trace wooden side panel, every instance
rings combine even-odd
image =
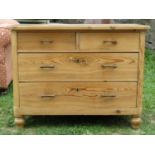
[[[13,63],[13,98],[14,110],[14,114],[17,115],[16,109],[18,109],[20,104],[19,101],[19,95],[18,80],[18,63],[17,48],[17,35],[15,31],[12,31],[11,38],[12,51]]]
[[[57,53],[49,54],[51,53],[47,54],[19,54],[19,75],[20,81],[137,81],[137,67],[138,53],[91,53],[93,54],[85,53],[64,53],[66,54],[61,53]],[[44,67],[46,68],[41,68]]]
[[[91,32],[93,33],[80,33],[80,49],[84,50],[91,49],[91,50],[93,49],[95,50],[100,49],[108,51],[119,52],[124,52],[129,51],[127,52],[139,51],[139,33],[127,32],[122,33],[114,32],[105,32],[95,33]]]
[[[138,83],[137,87],[138,85],[137,100],[137,107],[141,108],[142,106],[142,100],[143,84],[143,78],[144,74],[143,76],[144,72],[143,74],[144,66],[144,59],[145,43],[145,32],[141,31],[143,32],[140,32],[140,50],[139,57],[138,72]]]
[[[49,108],[53,114],[72,114],[76,113],[83,114],[87,114],[89,110],[97,114],[100,109],[108,109],[131,108],[136,108],[136,97],[137,87],[135,82],[107,82],[103,83],[99,82],[49,82],[47,83],[20,83],[20,103],[21,108],[32,109],[36,108],[40,108],[41,114],[45,109]]]
[[[31,31],[33,32],[29,31],[31,32],[19,32],[18,35],[18,50],[25,50],[25,52],[40,50],[42,52],[49,50],[71,50],[76,48],[76,39],[75,32],[55,32],[41,31],[43,32]]]

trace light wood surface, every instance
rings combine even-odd
[[[27,30],[25,31],[30,30],[114,30],[112,31],[118,30],[116,31],[121,30],[148,30],[150,27],[146,25],[132,24],[21,24],[17,26],[15,26],[11,29],[16,30]]]
[[[19,91],[18,84],[19,86],[18,80],[19,82],[18,75],[18,63],[17,48],[17,38],[16,31],[12,31],[11,38],[11,44],[12,48],[11,46],[12,51],[13,63],[13,101],[14,105],[13,106],[14,110],[14,114],[15,116],[17,115],[16,111],[17,107],[18,109],[20,105],[19,98]]]
[[[115,53],[117,51],[121,52],[130,51],[130,52],[134,51],[138,51],[139,49],[139,35],[138,31],[137,33],[126,32],[122,33],[106,32],[101,32],[99,33],[80,33],[80,49],[86,50],[88,49],[92,49],[97,50],[95,49],[109,50],[111,51],[112,49]]]
[[[63,114],[62,112],[60,109],[54,110],[48,107],[44,106],[45,107],[41,109],[39,106],[39,108],[35,107],[26,107],[18,109],[17,110],[18,113],[24,115],[57,115],[55,116],[59,115],[63,115],[61,116],[68,115],[96,115],[94,116],[99,115],[129,115],[129,116],[138,114],[139,112],[139,108],[107,108],[109,109],[101,108],[90,108],[86,109],[82,112],[80,112],[81,109],[77,110],[79,109],[73,109],[75,110],[70,109],[66,109],[65,106],[62,110],[63,110]],[[52,126],[52,121],[51,124]]]
[[[141,119],[139,115],[133,115],[131,119],[131,127],[134,129],[138,129],[141,123]]]
[[[145,36],[145,31],[150,28],[148,26],[133,24],[75,24],[71,25],[65,24],[52,24],[50,25],[20,25],[13,28],[12,35],[12,44],[14,67],[14,106],[15,122],[18,127],[22,127],[24,124],[24,115],[131,115],[131,125],[134,129],[138,128],[141,122],[140,118],[142,107],[143,68],[144,62]]]
[[[69,32],[64,33],[66,32],[61,33],[53,32],[39,32],[39,33],[32,31],[34,32],[22,32],[18,33],[18,40],[17,38],[18,44],[18,50],[42,50],[40,51],[49,50],[56,50],[54,49],[61,50],[71,50],[76,48],[75,37],[75,33]]]
[[[21,128],[23,128],[25,123],[25,121],[23,117],[15,117],[15,121],[16,127]]]
[[[18,53],[82,53],[80,54],[85,53],[139,53],[140,50],[128,50],[128,49],[124,51],[116,50],[115,51],[111,48],[112,49],[94,49],[96,50],[92,49],[79,49],[79,48],[76,44],[76,49],[70,50],[55,50],[57,49],[53,50],[48,49],[50,50],[42,50],[36,49],[38,50],[31,49],[33,50],[27,50],[23,49],[21,50],[17,50]]]
[[[87,33],[89,32],[67,32],[39,31],[30,31],[26,32],[19,32],[18,35],[18,48],[18,52],[75,52],[95,52],[99,51],[104,52],[102,51],[113,52],[138,52],[140,48],[139,45],[139,33],[137,32],[119,32],[121,33],[115,32],[103,32],[103,31]],[[124,36],[126,36],[126,39],[124,39]]]
[[[95,111],[96,109],[123,108],[135,108],[136,106],[136,92],[137,90],[136,83],[126,82],[108,82],[104,83],[96,82],[52,82],[50,83],[20,83],[20,107],[23,108],[33,108],[37,108],[44,109],[44,107],[51,109],[51,111],[57,111],[62,114],[67,112],[64,111],[68,111],[68,115],[74,111],[78,111],[75,113],[83,114],[85,110],[93,109]],[[98,114],[97,112],[96,115]]]
[[[83,53],[82,55],[78,53],[55,53],[51,54],[19,54],[19,80],[22,81],[137,81],[137,68],[138,54],[136,53],[121,53],[123,54],[115,53],[94,53],[96,54]]]
[[[140,34],[140,49],[139,58],[138,73],[138,81],[137,85],[138,89],[137,96],[137,106],[142,108],[142,103],[143,87],[143,78],[144,74],[143,76],[144,72],[143,74],[144,66],[144,58],[145,42],[145,34],[146,33],[142,32]]]

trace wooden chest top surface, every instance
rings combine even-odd
[[[22,24],[15,26],[11,29],[14,30],[148,30],[150,27],[146,25],[132,24]]]

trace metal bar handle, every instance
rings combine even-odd
[[[109,64],[111,65],[107,64],[102,64],[101,67],[104,68],[115,68],[113,69],[117,68],[117,65],[115,64]]]
[[[117,44],[117,41],[115,40],[105,40],[104,39],[103,44]]]
[[[113,98],[117,96],[115,95],[102,95],[100,96],[105,98],[108,97]]]
[[[52,69],[56,67],[53,65],[41,65],[40,68],[43,69]]]
[[[52,40],[45,40],[47,39],[39,41],[43,44],[49,44],[55,42]]]
[[[41,98],[52,98],[56,96],[57,95],[51,94],[53,95],[42,95]]]

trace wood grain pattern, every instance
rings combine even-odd
[[[109,51],[113,50],[114,52],[116,51],[123,52],[128,51],[132,52],[133,51],[138,51],[139,49],[139,35],[138,31],[137,33],[128,32],[128,33],[106,32],[102,32],[100,33],[80,33],[80,49],[86,50],[87,49],[96,49],[109,50]]]
[[[25,31],[30,30],[93,30],[91,31],[98,30],[108,30],[112,31],[111,30],[115,31],[116,29],[116,31],[121,30],[141,30],[145,31],[149,29],[150,27],[147,25],[131,24],[21,24],[17,26],[15,26],[11,29],[16,30],[27,30]]]
[[[35,50],[39,50],[43,51],[48,50],[55,50],[55,49],[59,50],[63,49],[64,50],[69,50],[74,49],[76,48],[75,38],[75,33],[69,32],[50,32],[37,32],[33,31],[31,32],[19,32],[18,35],[18,40],[17,38],[18,44],[18,50],[23,50],[21,49],[27,50],[31,50],[31,51]]]
[[[141,121],[140,117],[142,106],[143,67],[144,63],[145,31],[150,28],[148,26],[133,24],[75,24],[71,25],[65,24],[54,24],[50,25],[21,25],[13,27],[12,36],[12,40],[14,75],[14,106],[15,122],[18,127],[25,125],[23,115],[132,115],[131,124],[133,128],[138,128]]]
[[[131,127],[134,129],[138,129],[141,123],[141,119],[140,116],[136,115],[133,115],[131,119]]]
[[[19,67],[19,77],[20,81],[137,81],[137,66],[138,54],[136,53],[128,54],[130,53],[121,53],[123,54],[115,53],[98,53],[94,54],[85,53],[81,54],[77,53],[64,53],[66,54],[58,53],[55,53],[51,54],[19,54],[19,63],[18,61]],[[53,68],[39,68],[42,66],[53,66]],[[116,65],[117,68],[113,68],[112,65]],[[105,67],[102,66],[105,65]]]
[[[47,108],[47,107],[51,109],[51,111],[58,111],[58,113],[65,113],[67,110],[69,115],[70,113],[71,112],[76,111],[82,114],[87,109],[95,109],[93,110],[98,109],[107,108],[105,109],[114,108],[135,108],[136,106],[136,92],[137,90],[136,83],[128,82],[119,82],[115,83],[111,82],[102,83],[98,82],[52,82],[48,83],[20,83],[20,107],[23,108],[38,108],[42,109]]]
[[[16,31],[12,31],[11,38],[11,44],[12,48],[11,46],[12,51],[13,61],[13,95],[14,111],[14,115],[17,116],[16,109],[19,108],[20,103],[19,102],[19,92],[18,83],[19,85],[18,80],[18,67],[17,63],[18,64],[17,49],[17,38]]]
[[[61,116],[66,115],[135,115],[139,113],[139,108],[108,108],[110,109],[102,108],[98,108],[92,109],[94,108],[88,108],[87,110],[87,108],[83,111],[79,112],[78,110],[74,109],[72,110],[68,109],[66,110],[64,106],[64,111],[62,108],[62,111],[59,109],[58,110],[54,109],[44,106],[44,108],[36,107],[25,107],[18,109],[18,113],[22,114],[23,115],[63,115]],[[63,113],[61,112],[63,111]]]
[[[137,98],[137,107],[141,107],[142,109],[142,102],[143,86],[143,78],[144,74],[143,76],[144,72],[143,74],[144,66],[144,60],[145,44],[145,34],[146,33],[142,32],[140,34],[140,50],[139,57],[138,72],[138,80],[137,87],[138,85]]]

